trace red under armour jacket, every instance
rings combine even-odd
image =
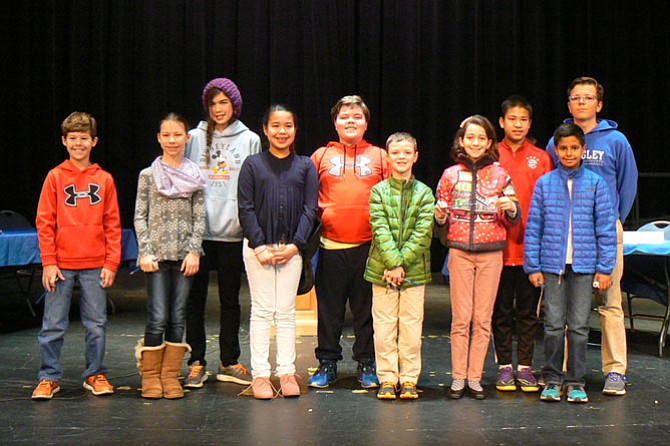
[[[103,267],[117,272],[121,257],[121,240],[122,236],[116,188],[112,176],[97,164],[93,164],[82,171],[67,159],[48,173],[42,189],[37,210],[36,223],[43,266],[56,265],[61,269],[69,269],[76,270]]]
[[[316,166],[319,179],[319,199],[318,204],[323,227],[322,235],[331,240],[344,243],[364,243],[372,239],[369,218],[369,202],[370,192],[373,186],[390,175],[388,156],[386,151],[365,141],[362,141],[355,145],[349,146],[339,142],[331,142],[315,151],[311,157]]]

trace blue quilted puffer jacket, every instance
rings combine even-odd
[[[594,273],[611,274],[615,264],[616,250],[616,238],[615,215],[613,211],[606,182],[603,178],[582,166],[576,170],[569,170],[560,165],[556,169],[543,176],[537,181],[534,191],[524,241],[524,271],[528,274],[543,272],[562,275],[564,273],[570,217],[572,214],[573,248],[573,258],[572,269],[577,273],[590,274]],[[569,177],[573,179],[571,199],[567,184]]]

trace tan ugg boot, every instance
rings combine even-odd
[[[144,338],[137,343],[135,350],[135,356],[138,362],[138,366],[142,380],[142,397],[147,398],[163,398],[163,387],[161,381],[161,371],[165,347],[164,343],[159,346],[149,347],[144,347]]]
[[[163,387],[163,397],[170,399],[182,398],[184,394],[182,387],[178,379],[181,371],[184,356],[186,352],[191,350],[189,345],[185,343],[172,343],[166,341],[161,372],[161,380]]]

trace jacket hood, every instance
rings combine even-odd
[[[608,119],[598,119],[598,125],[592,130],[588,133],[605,132],[615,130],[618,128],[618,123],[612,120]],[[569,118],[564,120],[565,123],[574,123],[574,118]]]
[[[59,167],[69,172],[86,172],[95,173],[101,169],[97,163],[93,163],[83,170],[80,170],[71,160],[67,159],[61,163]]]
[[[361,149],[366,148],[372,145],[370,143],[363,139],[359,143],[349,146],[341,142],[332,141],[328,143],[326,147],[336,147],[336,148],[344,150],[349,149],[351,150],[356,149]]]
[[[214,130],[214,138],[225,137],[233,137],[238,135],[249,129],[243,122],[238,119],[236,119],[222,131]],[[208,128],[208,124],[207,121],[200,121],[197,127],[197,129],[206,133]]]
[[[467,167],[472,170],[479,169],[488,165],[493,164],[496,160],[494,157],[488,154],[484,154],[481,158],[473,162],[473,161],[467,154],[464,149],[457,153],[456,158],[456,162],[461,163]]]

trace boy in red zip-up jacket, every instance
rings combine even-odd
[[[496,381],[496,388],[500,391],[515,391],[518,385],[525,392],[532,392],[540,390],[537,381],[531,370],[538,324],[537,313],[539,290],[532,286],[523,270],[523,242],[527,218],[535,182],[543,175],[553,169],[551,158],[547,152],[533,145],[528,135],[532,122],[532,106],[524,97],[512,95],[501,104],[502,113],[498,123],[504,132],[504,139],[498,144],[500,165],[507,170],[513,182],[521,210],[521,221],[507,230],[507,247],[503,249],[503,266],[492,321],[492,328],[496,357],[499,368],[499,374]],[[516,334],[517,341],[517,371],[513,366],[513,338]]]

